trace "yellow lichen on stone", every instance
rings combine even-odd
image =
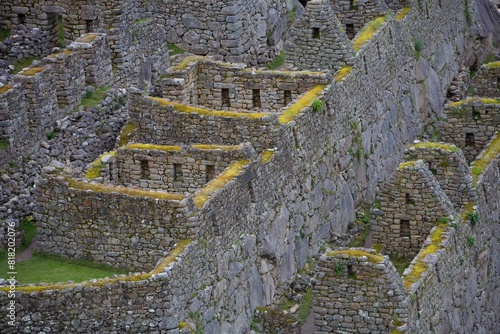
[[[90,43],[94,41],[99,35],[94,33],[89,33],[77,39],[76,42],[85,43]]]
[[[379,263],[383,261],[384,260],[384,256],[370,253],[362,250],[352,249],[344,249],[346,250],[341,250],[331,251],[327,253],[327,256],[334,256],[341,255],[341,254],[359,258],[364,256],[367,257],[370,262],[375,263]]]
[[[404,19],[410,11],[411,9],[411,7],[404,7],[397,13],[395,17],[396,21],[400,21]]]
[[[19,73],[19,75],[28,76],[33,76],[45,70],[45,68],[43,67],[31,67],[29,68],[28,68]]]
[[[418,161],[406,161],[408,162],[403,162],[398,166],[398,170],[401,170],[406,168],[413,167],[417,165]]]
[[[229,182],[241,173],[245,167],[249,164],[249,160],[241,160],[232,164],[219,176],[215,179],[210,182],[198,192],[198,194],[194,197],[194,201],[196,205],[199,209],[203,208],[205,203],[216,191],[221,189],[226,186]]]
[[[243,145],[220,145],[202,144],[195,144],[191,147],[201,150],[215,150],[230,151],[240,149],[244,148],[243,147]]]
[[[306,93],[295,103],[288,109],[281,114],[278,119],[281,124],[291,122],[303,109],[312,104],[312,102],[320,96],[326,86],[324,85],[317,85]]]
[[[164,151],[168,152],[175,151],[181,151],[181,146],[160,145],[149,144],[137,143],[132,143],[127,145],[123,148],[128,149],[132,149],[151,150]]]
[[[85,175],[85,178],[90,179],[94,179],[100,176],[100,170],[104,168],[105,166],[102,162],[103,158],[112,156],[116,155],[116,151],[111,151],[113,152],[105,153],[100,156],[92,163],[90,167],[87,171]]]
[[[50,58],[57,58],[57,56],[61,54],[65,54],[68,55],[73,53],[74,51],[67,49],[64,50],[60,52],[54,53],[48,56]]]
[[[204,60],[211,61],[211,59],[207,57],[203,56],[199,56],[193,55],[192,56],[188,56],[182,59],[177,65],[172,68],[174,71],[178,71],[185,70],[189,65],[189,64],[193,63],[197,61]]]
[[[345,65],[338,71],[335,77],[335,79],[339,82],[343,81],[343,79],[349,75],[353,68],[352,66],[346,65]]]
[[[471,97],[470,97],[465,100],[458,101],[456,102],[452,102],[447,105],[450,107],[458,107],[464,105],[462,104],[467,104],[473,102],[480,102],[483,104],[500,104],[500,99],[487,98]]]
[[[174,200],[179,201],[185,198],[181,195],[174,194],[158,191],[151,191],[139,189],[108,185],[84,182],[68,178],[67,180],[70,187],[79,190],[87,191],[88,190],[96,192],[105,193],[117,193],[126,195],[134,197],[144,197],[162,200]]]
[[[359,51],[363,45],[365,45],[382,26],[386,21],[386,17],[381,16],[368,23],[357,35],[355,39],[353,40],[352,44],[355,51]]]
[[[474,213],[474,206],[477,204],[473,202],[471,202],[464,205],[463,210],[460,215],[460,217],[462,221],[463,224],[466,224],[468,221],[468,214],[470,214]]]
[[[119,145],[122,146],[128,144],[129,139],[128,137],[132,132],[138,128],[138,125],[133,123],[128,123],[123,129],[119,137],[120,138]]]
[[[175,110],[179,112],[190,113],[196,113],[202,115],[216,117],[246,118],[255,119],[261,118],[270,115],[267,113],[252,113],[242,112],[224,111],[220,111],[206,108],[202,107],[196,107],[180,104],[181,103],[172,102],[162,98],[152,97],[147,97],[153,100],[158,101],[160,105],[169,106],[167,105],[173,106]]]
[[[483,65],[486,67],[489,68],[500,68],[500,61],[494,61],[496,62],[491,62]]]
[[[193,240],[187,239],[177,242],[177,246],[172,250],[170,252],[163,260],[151,273],[152,274],[158,274],[162,272],[167,266],[177,261],[176,260],[176,259],[192,241]]]
[[[0,94],[2,94],[7,91],[11,89],[13,87],[9,85],[3,85],[5,86],[0,87]]]
[[[484,170],[491,162],[494,159],[500,154],[500,132],[498,132],[493,140],[483,153],[480,158],[473,163],[472,172],[473,177],[475,182],[477,182],[478,178],[482,174]]]
[[[265,164],[269,162],[274,154],[275,154],[275,152],[270,150],[265,150],[261,155],[262,162]]]
[[[450,144],[441,143],[435,142],[430,142],[424,141],[426,142],[420,142],[411,146],[411,147],[416,148],[437,148],[454,153],[458,151],[458,147],[454,145]]]

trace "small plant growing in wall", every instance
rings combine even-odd
[[[475,238],[471,236],[467,237],[467,244],[469,247],[473,247],[475,243]]]
[[[471,225],[471,226],[475,226],[479,221],[479,217],[477,213],[472,212],[468,212],[467,214],[467,218]]]
[[[416,60],[419,60],[419,57],[420,59],[423,48],[423,43],[421,39],[420,38],[416,38],[418,39],[415,39],[414,44],[415,54]]]
[[[441,225],[447,225],[449,223],[449,219],[446,217],[440,217],[439,219],[438,217],[437,223]]]
[[[312,104],[312,108],[314,112],[320,112],[323,108],[324,106],[322,101],[318,99],[315,99]]]
[[[341,263],[337,263],[334,268],[334,271],[336,275],[341,276],[345,273],[345,265]]]

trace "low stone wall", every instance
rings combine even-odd
[[[473,179],[470,173],[468,164],[461,150],[455,146],[441,143],[423,142],[410,146],[405,152],[405,159],[408,161],[422,159],[426,164],[458,212],[468,203],[472,203],[476,201],[476,193],[472,186],[473,184]]]
[[[223,145],[238,145],[243,142],[250,142],[255,148],[259,152],[268,147],[272,146],[275,141],[275,130],[279,124],[276,115],[263,115],[256,117],[243,113],[226,115],[222,112],[202,111],[198,108],[194,108],[187,112],[183,112],[167,102],[147,97],[142,97],[137,93],[133,93],[130,115],[132,122],[139,125],[134,142],[151,143],[162,145],[178,145],[196,143]]]
[[[394,320],[406,320],[407,312],[405,300],[407,293],[402,281],[388,257],[376,254],[373,250],[357,249],[355,248],[332,251],[323,256],[318,264],[317,269],[323,275],[313,289],[315,334],[340,333],[388,333],[390,324]]]
[[[469,98],[467,100],[448,104],[445,108],[446,122],[441,122],[438,127],[441,135],[441,141],[454,143],[461,148],[468,162],[472,162],[485,147],[487,143],[495,132],[500,130],[500,104],[497,100],[481,98]]]
[[[232,163],[238,160],[248,158],[243,151],[243,145],[232,147],[223,146],[217,147],[201,147],[159,146],[143,144],[130,144],[117,150],[116,161],[116,167],[118,171],[118,179],[115,183],[127,186],[134,186],[149,189],[160,189],[174,193],[183,193],[188,192],[193,193],[218,176]]]
[[[71,180],[67,181],[56,175],[45,174],[37,187],[37,204],[35,216],[37,223],[38,247],[41,252],[60,255],[64,257],[86,259],[116,267],[140,270],[152,270],[157,262],[168,253],[176,242],[194,237],[197,224],[189,220],[189,212],[187,200],[182,201],[182,197],[175,199],[166,199],[150,191],[150,197],[137,197],[141,195],[128,195],[127,189],[96,187],[88,188],[85,183]]]
[[[490,97],[497,98],[500,94],[500,61],[496,61],[498,62],[493,62],[482,65],[475,75],[471,82],[470,86],[473,90],[474,95],[479,96],[486,97]]]

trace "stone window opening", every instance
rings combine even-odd
[[[309,0],[299,0],[299,3],[305,8],[306,8],[308,1]]]
[[[24,25],[26,22],[26,15],[24,14],[17,14],[18,24],[20,24]]]
[[[354,279],[356,278],[356,274],[353,268],[353,265],[352,264],[348,264],[347,267],[347,276],[350,278]]]
[[[414,200],[409,193],[405,193],[405,201],[407,205],[415,205],[415,201]]]
[[[113,181],[114,180],[113,173],[113,163],[109,163],[111,164],[108,164],[108,172],[110,181]]]
[[[357,4],[356,4],[355,0],[350,0],[349,9],[352,10],[357,10],[358,8]]]
[[[222,89],[221,90],[221,94],[222,106],[225,107],[230,107],[230,100],[229,89],[225,88],[224,88]]]
[[[401,220],[400,225],[400,237],[410,237],[410,227],[409,220]]]
[[[146,160],[142,160],[140,161],[141,171],[141,179],[149,179],[150,177],[149,162]]]
[[[296,129],[294,126],[292,129],[293,138],[295,143],[295,148],[297,149],[301,148],[300,143],[299,143],[296,131]]]
[[[354,24],[346,24],[346,29],[345,29],[347,37],[351,40],[355,37],[355,33]]]
[[[367,65],[366,56],[363,56],[363,60],[365,75],[369,74],[368,73],[368,69]]]
[[[472,133],[466,133],[465,142],[465,146],[468,147],[474,147],[475,145],[475,141],[474,134]]]
[[[292,95],[290,90],[285,90],[284,93],[284,105],[287,105],[292,102]]]
[[[254,108],[261,108],[261,97],[260,90],[256,89],[253,89],[252,92],[252,103]]]
[[[428,162],[428,167],[432,174],[435,175],[437,174],[437,170],[434,168],[433,167],[432,162]]]
[[[207,183],[214,179],[216,175],[215,174],[215,166],[213,165],[206,165],[205,167],[206,183]]]
[[[500,77],[497,77],[497,89],[500,90]],[[499,7],[500,5],[500,4],[498,5]]]
[[[174,163],[173,166],[174,176],[173,174],[174,182],[178,181],[182,181],[183,177],[182,169],[182,165],[177,163]]]
[[[85,20],[86,22],[86,33],[90,33],[94,31],[94,24],[93,20]]]
[[[256,203],[255,193],[254,190],[253,186],[251,182],[250,183],[249,181],[248,186],[250,197],[251,203]]]
[[[312,28],[312,38],[315,39],[320,39],[320,28]]]

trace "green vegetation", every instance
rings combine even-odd
[[[0,42],[2,42],[10,36],[10,31],[11,33],[10,29],[0,29]]]
[[[296,18],[297,10],[297,6],[294,6],[292,11],[290,12],[289,17],[289,22],[294,22],[295,18]]]
[[[319,97],[321,93],[325,88],[327,86],[321,85],[317,85],[309,91],[302,96],[299,100],[288,109],[281,114],[278,118],[280,123],[287,123],[293,120],[302,110],[308,106],[315,100]]]
[[[315,112],[320,112],[323,108],[324,106],[322,101],[318,99],[317,99],[313,101],[312,106],[312,110]]]
[[[417,165],[418,161],[406,161],[408,162],[403,162],[398,166],[398,170],[401,170],[405,168],[413,167]]]
[[[467,244],[469,247],[473,247],[475,243],[475,238],[471,236],[468,236],[467,239]]]
[[[24,231],[24,240],[19,251],[19,252],[26,248],[31,244],[33,240],[36,235],[36,226],[32,216],[29,216],[24,218],[19,226],[19,230]]]
[[[85,175],[85,178],[90,179],[94,179],[100,176],[100,171],[107,166],[101,162],[102,158],[108,157],[116,155],[116,151],[111,151],[113,152],[105,153],[103,154],[96,159],[91,165],[88,169]]]
[[[414,42],[415,56],[416,60],[418,60],[420,59],[423,48],[423,43],[421,39],[420,38],[416,38]]]
[[[0,139],[0,150],[7,150],[9,146],[9,140],[4,138],[5,139]]]
[[[485,65],[486,64],[493,62],[495,59],[495,55],[493,54],[489,54],[486,59],[485,61]]]
[[[62,21],[62,17],[59,17],[58,20],[57,24],[58,30],[58,41],[56,44],[56,46],[62,48],[66,48],[66,43],[64,33],[64,26]]]
[[[148,21],[148,18],[142,18],[144,19],[140,19],[135,22],[136,25],[139,25],[144,23]]]
[[[371,230],[370,221],[370,205],[366,205],[363,210],[356,213],[356,219],[355,223],[360,227],[361,231],[360,233],[356,234],[354,238],[349,245],[350,248],[357,247],[364,247],[366,239]]]
[[[273,70],[282,66],[285,60],[285,53],[282,49],[279,54],[276,58],[266,65],[266,69],[269,70]]]
[[[133,123],[128,123],[122,130],[119,137],[120,137],[119,146],[123,146],[127,144],[128,144],[129,139],[129,135],[135,130],[138,128],[138,125]]]
[[[353,42],[353,47],[355,51],[359,51],[373,36],[383,25],[386,21],[388,17],[381,16],[368,23],[357,35]]]
[[[172,43],[167,43],[167,47],[169,51],[170,55],[171,56],[172,56],[185,53],[185,50],[182,49],[176,45]]]
[[[129,144],[124,148],[129,149],[152,150],[163,151],[168,151],[166,152],[175,151],[181,151],[181,147],[179,146],[156,145],[153,144],[131,143],[133,144]]]
[[[437,148],[454,153],[458,152],[458,150],[459,150],[457,146],[443,143],[432,142],[428,142],[424,141],[425,142],[420,142],[412,146],[412,147],[417,148],[433,148],[437,149]]]
[[[300,304],[296,314],[297,319],[303,324],[305,323],[312,309],[313,304],[312,295],[312,290],[310,287],[303,296],[303,297]]]
[[[471,226],[475,226],[479,221],[479,217],[477,213],[473,212],[467,212],[467,220],[470,222]]]
[[[17,261],[15,270],[19,273],[16,277],[21,284],[39,283],[64,282],[70,281],[79,282],[95,278],[99,278],[110,277],[116,274],[123,274],[128,272],[128,270],[121,270],[105,265],[92,263],[91,261],[77,260],[71,260],[52,255],[34,253],[32,257],[24,261]],[[7,252],[0,252],[0,267],[2,272],[8,272],[7,265]]]
[[[459,107],[465,104],[468,104],[472,102],[480,102],[483,104],[500,104],[500,98],[495,98],[497,99],[491,98],[470,97],[465,100],[454,102],[448,104],[449,107]],[[463,110],[463,113],[467,113],[467,110]]]
[[[47,140],[51,140],[55,138],[56,137],[56,133],[54,131],[50,131],[52,132],[49,132],[46,134]]]
[[[342,254],[359,258],[363,256],[367,257],[370,262],[375,263],[379,263],[383,261],[384,260],[384,256],[370,253],[367,252],[362,250],[350,249],[344,249],[346,250],[331,251],[327,253],[327,256],[335,256],[340,255]]]
[[[190,64],[198,61],[205,60],[210,61],[211,59],[207,57],[202,56],[192,55],[193,56],[188,56],[182,59],[177,65],[172,68],[175,71],[181,71],[187,69],[187,68],[189,65]]]
[[[395,255],[389,255],[390,259],[399,275],[402,276],[403,273],[405,269],[409,267],[410,264],[412,259],[411,258],[394,256]]]
[[[41,58],[39,57],[28,57],[18,60],[14,65],[14,69],[12,73],[15,74],[19,73],[23,68],[30,67],[33,61],[36,60],[41,60]]]
[[[479,159],[474,162],[472,169],[472,175],[475,183],[484,170],[490,163],[496,157],[500,154],[500,133],[499,132],[491,143],[486,149],[483,155]]]
[[[465,14],[466,20],[469,26],[471,25],[472,21],[472,14],[470,10],[469,1],[467,0],[465,2]]]
[[[95,92],[86,92],[84,96],[81,101],[81,106],[83,106],[85,110],[86,109],[92,108],[97,106],[102,101],[103,101],[109,88],[108,86],[103,86],[93,91]]]
[[[490,68],[500,68],[500,61],[496,61],[494,62],[490,62],[484,65],[487,67]]]

